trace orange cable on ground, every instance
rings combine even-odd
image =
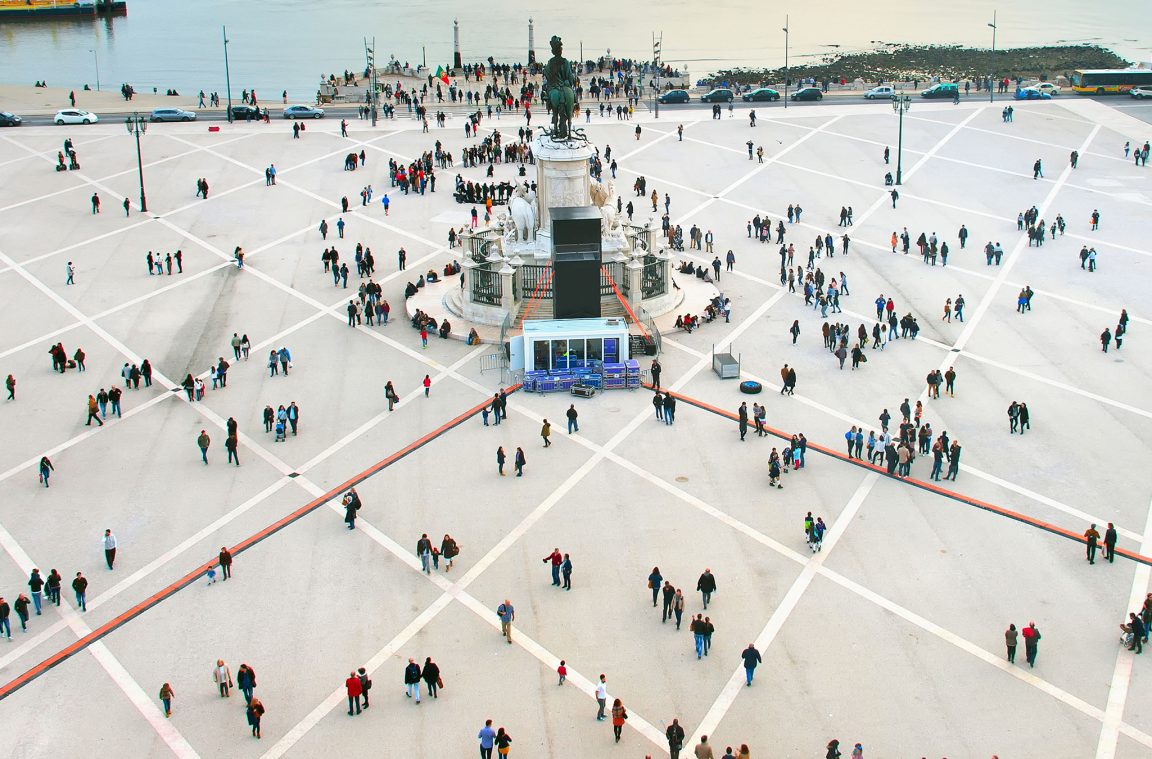
[[[190,571],[178,580],[152,595],[46,659],[14,679],[0,687],[0,701],[78,653],[105,637],[204,576],[208,569],[218,565],[218,560],[211,560]],[[380,461],[237,544],[230,550],[234,557],[249,549],[311,513],[335,498],[426,445],[480,412],[491,401],[485,400]],[[506,389],[510,393],[520,389],[520,383]]]
[[[885,468],[864,461],[851,458],[837,450],[809,442],[807,448],[850,464],[888,476],[895,480],[912,486],[1043,530],[1064,538],[1083,544],[1087,542],[1083,535],[1056,525],[944,488],[934,484],[913,478],[888,475]],[[733,421],[738,421],[738,415],[678,392],[661,390],[688,404]],[[1152,567],[1152,558],[1132,551],[1116,548],[1114,554]],[[792,435],[765,425],[765,431],[784,440],[791,440]],[[653,389],[651,385],[647,384],[648,389]]]

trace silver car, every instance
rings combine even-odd
[[[153,110],[148,119],[153,122],[161,122],[172,121],[183,122],[194,121],[196,118],[196,113],[176,108],[159,108]]]
[[[320,108],[307,105],[291,105],[283,110],[283,118],[288,119],[310,118],[317,119],[323,118],[324,114],[324,110]]]

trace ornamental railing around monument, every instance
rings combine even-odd
[[[646,299],[664,295],[667,291],[667,280],[665,274],[665,263],[652,254],[646,254],[643,259],[644,264],[641,276],[641,298]]]
[[[625,296],[629,295],[629,285],[623,262],[612,262],[602,264],[600,282],[600,297],[611,297],[616,295],[618,290],[621,295]]]
[[[501,276],[490,263],[484,263],[473,269],[471,280],[471,302],[491,306],[501,306],[503,297]]]
[[[529,299],[534,300],[549,300],[553,297],[550,277],[551,265],[523,264],[517,268],[516,273],[513,278],[514,284],[514,293],[517,301]]]

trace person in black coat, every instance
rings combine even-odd
[[[703,596],[703,601],[704,609],[708,609],[708,604],[711,596],[716,590],[717,585],[714,576],[707,567],[697,581],[697,590],[701,592]]]
[[[422,678],[426,684],[429,694],[434,698],[438,698],[438,690],[440,678],[440,671],[438,665],[435,664],[430,657],[427,657],[421,675]]]

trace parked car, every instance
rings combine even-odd
[[[895,91],[893,87],[889,86],[877,86],[864,93],[864,99],[880,99],[889,100],[895,95]]]
[[[662,104],[670,104],[687,103],[691,100],[688,92],[682,89],[671,90],[662,94],[658,98],[658,102]]]
[[[98,122],[98,115],[87,111],[75,109],[64,109],[57,112],[54,118],[54,122],[58,125],[71,124],[92,124]]]
[[[822,100],[823,93],[819,87],[804,87],[794,92],[789,96],[791,101],[817,101]]]
[[[1049,82],[1041,82],[1031,86],[1034,88],[1051,96],[1055,96],[1059,95],[1061,90],[1060,87]]]
[[[742,100],[746,102],[777,101],[780,99],[780,93],[773,89],[765,87],[762,87],[746,93],[742,95]]]
[[[734,99],[734,92],[730,89],[722,88],[712,90],[704,95],[700,97],[701,102],[714,103],[726,102],[731,103]]]
[[[196,120],[196,113],[176,108],[159,108],[153,110],[148,119],[153,122],[174,121],[186,122]]]
[[[252,119],[254,120],[262,118],[261,110],[258,107],[246,105],[235,105],[231,107],[232,116],[234,120],[245,120]]]
[[[319,119],[324,116],[324,110],[317,107],[306,105],[291,105],[284,109],[283,116],[286,119],[293,119],[308,118]]]
[[[1152,87],[1145,86],[1141,87],[1133,87],[1129,92],[1130,96],[1134,98],[1141,99],[1152,97]]]
[[[955,83],[941,83],[924,90],[920,93],[922,98],[942,98],[953,99],[959,95],[959,85]]]
[[[0,126],[13,127],[22,125],[22,120],[19,116],[9,112],[0,112]]]
[[[1034,100],[1051,99],[1051,95],[1034,87],[1025,87],[1016,89],[1014,96],[1015,100]]]

